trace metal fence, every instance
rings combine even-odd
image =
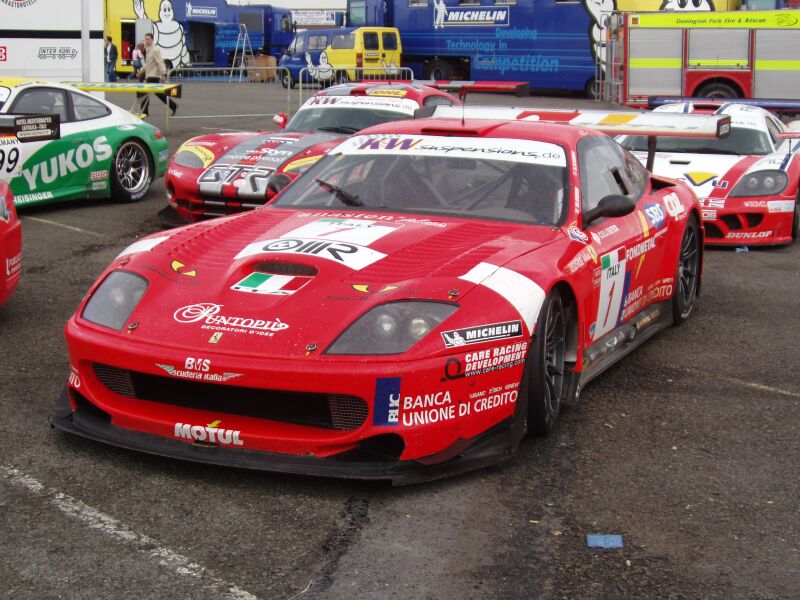
[[[302,104],[313,91],[339,83],[343,83],[355,80],[359,81],[408,80],[414,80],[414,74],[412,69],[408,67],[385,66],[377,67],[337,66],[321,72],[319,67],[306,67],[300,70],[297,80],[299,91],[299,103]]]
[[[172,117],[167,110],[167,129],[171,120],[210,120],[267,118],[283,111],[289,113],[292,109],[292,89],[282,89],[281,80],[289,71],[284,67],[243,67],[237,66],[228,68],[214,67],[183,67],[170,70],[167,75],[167,82],[182,84],[182,96],[179,103],[180,110]],[[232,106],[246,107],[241,111],[234,110]]]

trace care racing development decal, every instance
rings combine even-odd
[[[476,326],[441,332],[445,347],[449,348],[498,340],[519,337],[523,334],[521,321],[517,320],[507,322]]]
[[[402,378],[398,377],[376,378],[374,405],[373,424],[377,426],[400,426],[407,427],[424,426],[451,421],[515,404],[518,398],[519,382],[511,382],[475,392],[471,392],[468,397],[459,398],[448,390],[442,390],[422,392],[403,392]]]
[[[201,329],[222,332],[242,333],[272,337],[275,332],[283,331],[289,328],[288,324],[282,322],[277,318],[273,320],[254,319],[249,317],[231,316],[220,314],[223,306],[215,303],[198,303],[179,308],[174,312],[173,317],[176,322],[183,324],[200,324]]]
[[[324,218],[306,224],[284,234],[279,238],[263,240],[249,244],[235,256],[234,260],[265,254],[302,254],[315,256],[339,263],[354,270],[360,270],[387,256],[367,246],[397,230],[401,225],[367,220]]]
[[[528,341],[523,341],[515,343],[467,353],[462,357],[449,357],[445,364],[443,381],[465,378],[493,372],[498,370],[520,366],[524,364],[528,348]]]

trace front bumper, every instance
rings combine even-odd
[[[795,204],[796,200],[784,198],[730,198],[722,200],[707,199],[703,201],[702,217],[706,233],[705,240],[706,245],[738,246],[743,245],[778,245],[791,243]]]
[[[63,389],[57,400],[51,423],[55,429],[118,447],[150,454],[194,462],[281,473],[364,480],[389,480],[395,485],[420,483],[458,474],[500,462],[510,457],[524,434],[521,423],[516,424],[509,418],[471,439],[458,441],[441,453],[418,460],[383,460],[377,456],[370,460],[368,454],[353,452],[327,458],[300,456],[182,442],[156,435],[121,428],[113,425],[109,416],[89,404],[81,404],[73,411],[68,395],[68,388]]]
[[[505,343],[479,351],[459,349],[447,354],[404,361],[339,357],[262,358],[208,348],[201,359],[187,358],[187,349],[123,337],[113,337],[71,319],[65,330],[72,364],[67,405],[62,397],[53,424],[61,429],[117,445],[182,458],[224,464],[279,471],[405,481],[407,465],[434,467],[430,476],[414,475],[413,480],[434,478],[501,460],[513,452],[525,428],[526,400],[518,394],[528,342]]]
[[[165,180],[165,185],[168,203],[178,214],[185,223],[192,223],[213,218],[231,215],[259,208],[268,202],[268,197],[248,199],[224,195],[218,196],[206,196],[201,194],[196,179],[202,174],[202,170],[194,170],[180,166],[177,170],[183,172],[183,177],[177,177],[172,173],[173,168],[168,169]]]

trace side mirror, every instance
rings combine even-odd
[[[600,218],[617,217],[621,217],[629,214],[634,211],[636,204],[629,198],[625,196],[617,194],[611,194],[601,199],[596,207],[584,213],[583,218],[583,226],[585,227]]]
[[[285,129],[288,123],[288,117],[285,113],[281,112],[273,116],[273,120],[281,129]]]
[[[267,183],[268,197],[271,199],[286,187],[292,181],[291,177],[284,173],[272,173],[268,179]]]

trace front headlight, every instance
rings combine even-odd
[[[120,270],[111,272],[95,291],[84,309],[82,317],[90,322],[120,331],[125,324],[144,294],[148,286],[148,281],[144,278],[130,272]]]
[[[189,140],[179,148],[172,160],[177,165],[185,167],[198,169],[208,167],[215,159],[215,155],[212,151],[192,140]]]
[[[729,197],[742,197],[765,196],[780,194],[787,187],[789,180],[787,175],[782,171],[758,171],[746,175],[739,181],[731,193]]]
[[[438,302],[422,301],[402,301],[377,306],[366,313],[347,329],[327,350],[326,354],[351,355],[378,355],[403,353],[425,337],[443,321],[457,310],[457,305]]]

